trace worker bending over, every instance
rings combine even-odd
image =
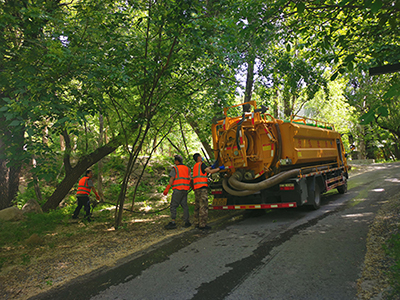
[[[91,178],[93,177],[93,173],[91,170],[87,170],[85,176],[80,179],[78,184],[77,195],[76,193],[78,205],[75,210],[73,214],[73,219],[77,219],[81,209],[83,205],[84,207],[84,211],[86,212],[85,217],[89,222],[91,221],[90,216],[90,202],[89,195],[92,190],[95,194],[98,201],[100,198],[93,184],[93,182]]]

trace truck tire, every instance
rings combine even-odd
[[[342,185],[337,187],[337,191],[341,194],[343,194],[347,192],[347,182],[346,178],[344,178],[344,182],[346,182]]]
[[[321,202],[321,194],[319,185],[316,183],[315,185],[314,198],[312,202],[312,209],[316,210],[320,208]]]

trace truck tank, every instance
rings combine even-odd
[[[224,165],[226,169],[225,177],[223,181],[223,188],[230,194],[237,196],[244,196],[252,194],[257,191],[268,188],[290,178],[304,176],[309,173],[321,170],[341,167],[347,174],[347,162],[345,156],[345,152],[340,135],[331,124],[304,117],[293,116],[287,121],[276,119],[268,113],[265,105],[258,108],[255,101],[245,103],[223,109],[225,117],[212,124],[212,132],[214,153],[220,165]],[[238,116],[228,117],[228,113],[232,108],[240,109],[242,105],[242,114]]]

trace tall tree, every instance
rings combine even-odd
[[[212,61],[218,51],[212,41],[214,19],[208,18],[200,3],[164,1],[160,2],[140,1],[135,4],[107,2],[99,4],[95,1],[74,5],[75,13],[67,20],[64,41],[61,50],[67,53],[70,64],[74,65],[74,70],[78,69],[66,84],[69,89],[65,91],[62,97],[70,106],[69,111],[60,116],[52,129],[61,128],[67,141],[68,135],[75,135],[74,116],[79,116],[80,122],[85,122],[88,116],[97,114],[101,108],[108,121],[108,128],[115,133],[111,142],[99,148],[90,149],[74,159],[79,161],[72,167],[70,159],[71,146],[64,154],[65,177],[44,206],[45,210],[55,208],[85,169],[121,145],[134,149],[130,165],[134,165],[137,154],[136,150],[140,151],[154,119],[158,117],[163,119],[175,111],[182,112],[192,107],[190,95],[197,93],[214,78],[218,78],[220,61]],[[118,199],[121,205],[125,196],[123,190]],[[129,180],[129,167],[123,182]],[[82,28],[76,20],[80,20],[86,25]]]
[[[24,134],[28,129],[24,121],[31,118],[32,114],[28,112],[28,108],[34,107],[40,111],[40,108],[31,103],[33,99],[37,99],[44,95],[38,91],[45,85],[46,79],[38,75],[38,69],[48,68],[50,66],[40,59],[47,55],[51,41],[47,35],[47,28],[59,19],[61,8],[60,1],[3,1],[0,5],[0,28],[2,32],[0,36],[0,127],[1,150],[0,156],[1,168],[0,173],[4,174],[0,179],[0,193],[2,200],[2,207],[10,205],[18,190],[20,173],[22,163],[30,160],[29,155],[23,149],[25,145]]]
[[[398,144],[400,140],[400,114],[399,116],[400,107],[399,94],[393,91],[393,82],[400,82],[400,74],[390,74],[371,77],[362,72],[356,73],[350,76],[345,92],[346,100],[355,110],[358,114],[360,124],[375,129],[371,131],[370,137],[376,131],[375,138],[369,138],[369,141],[381,140],[386,152],[387,157],[393,156],[399,159],[399,151]],[[387,153],[394,153],[389,156]],[[380,139],[384,136],[384,140]]]

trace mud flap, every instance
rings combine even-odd
[[[314,209],[318,209],[320,207],[321,197],[320,187],[316,176],[314,176],[307,179],[308,200],[308,201],[307,205],[311,205]]]

